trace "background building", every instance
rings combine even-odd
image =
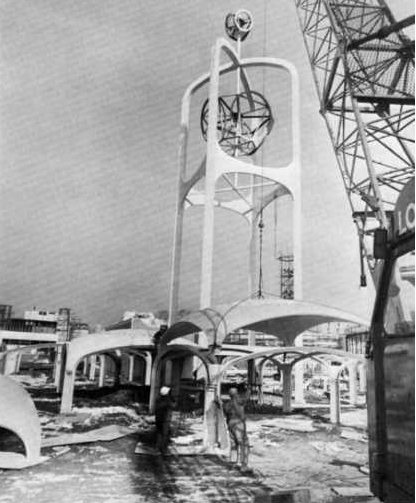
[[[82,335],[89,333],[89,325],[72,316],[70,308],[61,308],[57,311],[50,311],[34,307],[30,310],[24,311],[23,317],[13,317],[13,307],[10,305],[0,305],[0,349],[5,350],[24,345],[54,342],[63,342]]]

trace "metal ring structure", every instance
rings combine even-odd
[[[225,23],[225,30],[227,34],[231,39],[235,40],[239,40],[243,41],[247,37],[251,30],[253,26],[253,20],[252,16],[250,12],[244,9],[240,9],[234,14],[230,13],[226,16]]]
[[[254,154],[263,144],[273,127],[274,121],[269,103],[261,93],[254,91],[250,91],[250,100],[247,92],[235,94],[219,96],[218,101],[218,109],[217,134],[218,142],[224,152],[233,157],[249,156]],[[201,112],[200,124],[203,138],[207,140],[208,127],[209,99],[204,102]]]

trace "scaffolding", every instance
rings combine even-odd
[[[280,294],[281,298],[286,299],[294,299],[294,255],[285,255],[281,254],[278,258],[280,262]]]

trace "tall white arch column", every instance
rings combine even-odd
[[[205,178],[204,223],[203,251],[201,273],[200,308],[210,307],[211,302],[214,223],[214,207],[215,183],[223,173],[248,173],[268,178],[282,184],[289,189],[294,201],[293,210],[293,227],[294,267],[295,271],[294,286],[294,295],[299,301],[302,297],[302,279],[301,258],[302,254],[301,239],[301,191],[300,168],[299,100],[298,79],[295,67],[286,61],[272,58],[253,58],[253,65],[281,67],[288,71],[291,77],[292,105],[292,161],[287,167],[281,168],[262,167],[247,163],[226,154],[219,145],[217,139],[218,97],[219,93],[220,55],[222,50],[235,62],[244,68],[246,60],[240,60],[231,45],[225,39],[218,39],[213,49],[211,62],[209,96],[209,110],[207,142],[207,156]]]
[[[283,186],[293,199],[293,245],[295,276],[294,281],[295,299],[302,299],[301,195],[300,154],[299,99],[299,87],[296,69],[292,64],[285,60],[274,58],[254,58],[240,59],[231,44],[226,39],[218,39],[212,51],[210,72],[196,80],[186,90],[182,102],[182,107],[179,161],[179,176],[170,291],[169,324],[175,321],[177,313],[179,292],[183,223],[185,201],[191,199],[191,188],[205,175],[205,192],[195,196],[199,204],[204,204],[204,214],[200,293],[200,307],[205,308],[211,306],[214,224],[215,192],[216,181],[224,174],[239,173],[250,174],[269,179]],[[245,70],[251,67],[263,68],[268,67],[288,72],[291,80],[291,115],[290,124],[292,135],[292,158],[288,165],[281,167],[271,167],[257,166],[240,160],[225,153],[218,144],[217,134],[218,101],[220,75],[234,70],[240,66],[239,74],[245,91],[250,98],[251,92]],[[209,106],[206,159],[194,173],[186,181],[185,176],[186,171],[189,128],[190,103],[192,95],[209,81]],[[245,216],[255,208],[240,207],[237,201],[220,204]],[[223,51],[228,56],[231,62],[220,66],[220,56]],[[253,277],[249,286],[253,289]]]

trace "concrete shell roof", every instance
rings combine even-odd
[[[74,339],[68,345],[67,361],[66,366],[69,368],[77,364],[80,359],[88,355],[120,348],[152,348],[153,344],[152,339],[153,331],[140,329],[128,329],[124,330],[116,330],[95,334],[91,334]]]
[[[276,298],[250,299],[233,304],[221,305],[193,312],[171,326],[165,333],[162,339],[162,343],[166,344],[178,337],[182,337],[197,332],[204,332],[208,340],[208,344],[222,344],[227,334],[241,328],[249,329],[277,336],[287,345],[293,345],[295,337],[308,329],[320,324],[333,321],[348,322],[364,326],[369,326],[369,321],[350,313],[334,308],[314,303]]]

